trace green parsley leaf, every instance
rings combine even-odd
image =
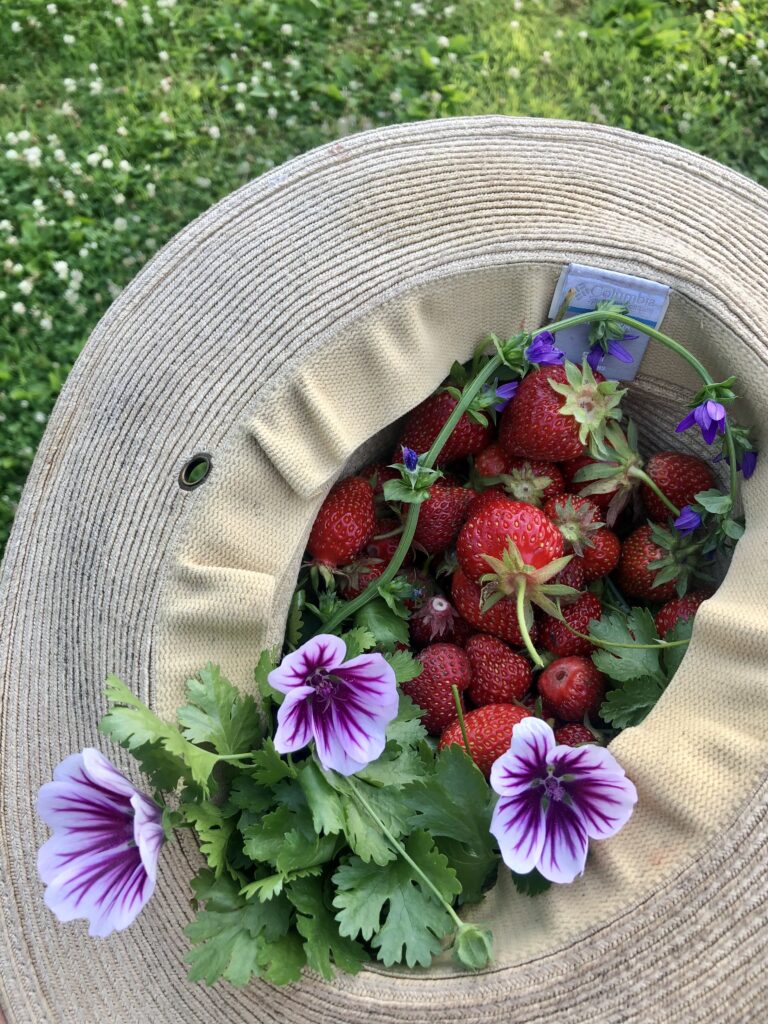
[[[188,703],[177,710],[177,718],[187,739],[196,744],[210,744],[219,754],[238,754],[247,752],[257,745],[261,737],[261,729],[258,712],[253,697],[242,696],[234,686],[222,676],[219,667],[208,664],[196,677],[187,681],[186,691]]]
[[[407,622],[390,609],[382,598],[377,598],[369,602],[357,611],[355,615],[355,621],[358,626],[364,627],[374,635],[377,645],[387,649],[393,648],[397,642],[408,644],[409,638]]]
[[[341,635],[341,639],[345,642],[346,648],[345,660],[351,660],[375,646],[376,639],[371,631],[363,627],[355,627]]]
[[[516,889],[522,894],[533,897],[549,889],[552,884],[549,880],[545,878],[534,868],[532,871],[526,874],[519,874],[515,872],[510,872]]]
[[[259,975],[266,981],[280,985],[288,984],[299,980],[302,968],[307,962],[304,946],[299,935],[292,931],[278,939],[271,941],[261,941],[257,951],[257,961],[259,969]]]
[[[621,682],[647,677],[652,677],[664,682],[659,660],[661,648],[643,648],[628,646],[608,649],[600,649],[592,653],[592,659],[597,668],[614,680]],[[635,607],[626,615],[616,612],[605,612],[601,619],[590,621],[589,634],[597,640],[630,645],[637,644],[653,644],[659,639],[651,612],[646,608]]]
[[[302,588],[298,588],[294,593],[292,598],[287,620],[286,629],[286,643],[291,650],[295,650],[301,643],[304,625],[303,614],[303,610],[306,603],[306,591]]]
[[[240,891],[245,898],[249,899],[255,896],[262,902],[268,901],[283,890],[285,884],[298,878],[321,875],[323,870],[321,865],[317,865],[284,874],[280,873],[273,874],[257,880],[244,886]]]
[[[429,966],[433,956],[441,951],[443,937],[452,931],[454,924],[452,919],[430,890],[424,888],[419,876],[405,860],[398,858],[384,866],[363,863],[358,857],[352,857],[349,862],[340,867],[332,878],[338,889],[333,902],[338,911],[339,933],[353,938],[359,934],[377,950],[378,957],[387,967],[404,961],[409,966]],[[405,850],[432,881],[445,899],[450,902],[460,891],[460,884],[444,856],[437,850],[431,837],[426,832],[416,831],[405,841]]]
[[[213,882],[206,871],[193,884],[197,897],[206,903],[205,910],[199,910],[196,917],[184,930],[194,945],[186,957],[191,966],[189,976],[192,981],[204,980],[209,986],[222,977],[237,986],[245,985],[252,976],[260,974],[259,950],[263,945],[280,939],[286,935],[290,926],[291,906],[281,895],[268,903],[247,902],[238,894],[236,883],[223,878]]]
[[[113,705],[101,721],[99,728],[119,744],[132,751],[148,744],[159,744],[172,755],[178,758],[189,770],[194,781],[207,790],[210,775],[218,759],[217,755],[194,745],[184,738],[176,727],[162,721],[133,694],[123,682],[111,674],[106,681],[106,693],[108,701]]]
[[[227,865],[226,849],[235,826],[234,819],[225,817],[221,808],[208,801],[198,801],[193,803],[182,803],[179,809],[187,821],[192,822],[200,840],[200,848],[207,861],[210,868],[214,870],[216,876],[221,875]]]
[[[188,773],[187,768],[183,760],[171,753],[158,741],[134,748],[131,753],[138,761],[142,771],[149,779],[154,789],[167,792],[175,790],[180,780],[187,777]]]
[[[335,921],[332,910],[327,906],[323,897],[323,884],[321,879],[305,878],[291,882],[287,890],[288,897],[297,910],[296,927],[304,939],[304,949],[308,965],[328,981],[334,976],[333,965],[348,973],[356,974],[369,958],[363,947],[352,938],[344,936]]]
[[[284,698],[284,694],[274,689],[269,685],[268,678],[269,673],[278,665],[279,657],[276,652],[268,651],[263,651],[254,671],[255,681],[266,707],[271,702],[281,704]]]
[[[671,680],[677,671],[688,649],[687,645],[682,644],[677,647],[668,647],[663,650],[662,659],[667,680]],[[694,620],[690,617],[687,621],[679,620],[667,634],[666,641],[672,641],[689,640],[692,634]]]
[[[664,684],[658,678],[643,677],[638,679],[627,680],[619,687],[608,692],[600,710],[600,716],[615,728],[620,729],[640,724],[656,703],[664,690]]]
[[[433,771],[434,760],[430,751],[425,758],[424,743],[427,733],[420,721],[423,711],[410,698],[401,693],[397,718],[390,723],[386,732],[387,741],[383,755],[356,774],[358,778],[378,786],[396,787],[405,785]]]
[[[248,766],[246,770],[260,785],[271,785],[285,778],[292,779],[296,777],[296,769],[289,764],[276,750],[272,738],[267,738],[260,749],[252,755],[252,766]]]
[[[312,815],[314,829],[319,834],[337,834],[344,828],[344,813],[340,796],[327,780],[324,772],[312,758],[303,763],[298,778]]]

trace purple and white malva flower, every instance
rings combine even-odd
[[[565,354],[555,346],[555,335],[549,331],[543,331],[536,335],[531,343],[524,351],[525,358],[530,362],[541,365],[561,365],[565,360]]]
[[[306,746],[314,739],[317,756],[323,768],[347,775],[356,773],[378,758],[384,750],[386,726],[397,716],[399,699],[394,671],[380,653],[367,653],[345,662],[346,646],[341,638],[328,634],[319,634],[282,659],[281,665],[270,673],[268,679],[270,686],[286,695],[277,713],[278,727],[274,738],[275,748],[281,754],[294,752]]]
[[[682,509],[679,516],[675,520],[673,524],[675,529],[682,535],[686,536],[692,533],[701,526],[702,521],[700,516],[690,505],[686,505]]]
[[[597,744],[574,747],[556,744],[552,728],[543,720],[531,716],[515,725],[510,748],[492,765],[490,785],[500,796],[494,811],[490,830],[498,842],[504,862],[514,872],[524,874],[536,869],[551,882],[568,883],[584,872],[589,838],[602,839],[614,835],[629,819],[637,799],[636,790],[610,752]]]
[[[53,782],[44,784],[39,791],[37,806],[39,815],[55,832],[38,853],[38,871],[46,887],[45,902],[61,922],[84,918],[90,922],[89,935],[103,937],[130,925],[154,892],[159,851],[164,841],[161,808],[139,791],[95,748],[85,748],[82,753],[70,755],[55,768]]]
[[[695,425],[699,426],[703,438],[707,444],[712,444],[718,432],[722,435],[725,431],[726,415],[726,409],[722,404],[711,399],[707,399],[696,406],[679,422],[676,428],[676,432],[682,432]]]

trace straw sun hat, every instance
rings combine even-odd
[[[83,922],[60,926],[43,904],[34,855],[48,833],[34,812],[36,791],[66,754],[94,744],[123,762],[97,733],[106,673],[117,673],[162,715],[174,714],[186,676],[213,659],[238,686],[248,687],[259,650],[282,636],[288,601],[313,515],[344,466],[359,466],[386,440],[388,427],[438,386],[454,359],[466,359],[480,338],[543,324],[561,266],[571,261],[637,274],[672,286],[665,329],[702,359],[716,380],[738,375],[742,420],[754,425],[763,448],[768,371],[768,194],[741,176],[682,149],[606,127],[495,117],[402,125],[346,138],[279,167],[216,205],[169,243],[110,308],[81,355],[52,416],[22,500],[0,583],[3,826],[0,842],[0,1002],[9,1022],[71,1024],[98,1022],[393,1022],[743,1022],[764,1019],[768,1006],[766,948],[768,717],[768,474],[759,469],[744,489],[747,530],[721,588],[699,613],[691,649],[661,702],[641,727],[624,731],[611,747],[641,794],[632,822],[614,839],[596,849],[585,877],[530,901],[503,879],[474,914],[495,929],[495,962],[478,976],[441,963],[428,972],[394,972],[375,967],[328,984],[311,977],[283,990],[256,981],[243,990],[187,982],[183,926],[190,917],[188,881],[200,859],[190,839],[163,849],[156,895],[131,928],[104,940],[88,939]],[[632,407],[645,443],[669,447],[670,429],[698,386],[683,364],[652,344],[644,360]],[[204,452],[211,470],[198,486],[185,486],[184,468]]]

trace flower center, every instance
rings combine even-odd
[[[559,779],[551,775],[543,781],[544,794],[552,801],[561,801],[566,796],[566,792]]]
[[[321,668],[314,671],[307,679],[307,684],[314,688],[316,696],[327,705],[332,699],[340,681],[339,677],[333,675]]]

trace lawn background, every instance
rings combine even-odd
[[[612,124],[670,140],[712,156],[768,184],[768,1],[662,0],[471,0],[461,3],[352,0],[296,0],[288,2],[209,0],[82,0],[16,3],[5,0],[0,13],[0,552],[4,544],[23,484],[53,403],[79,350],[107,306],[157,248],[194,217],[238,186],[292,156],[344,134],[382,124],[464,114],[501,113],[567,118]]]

